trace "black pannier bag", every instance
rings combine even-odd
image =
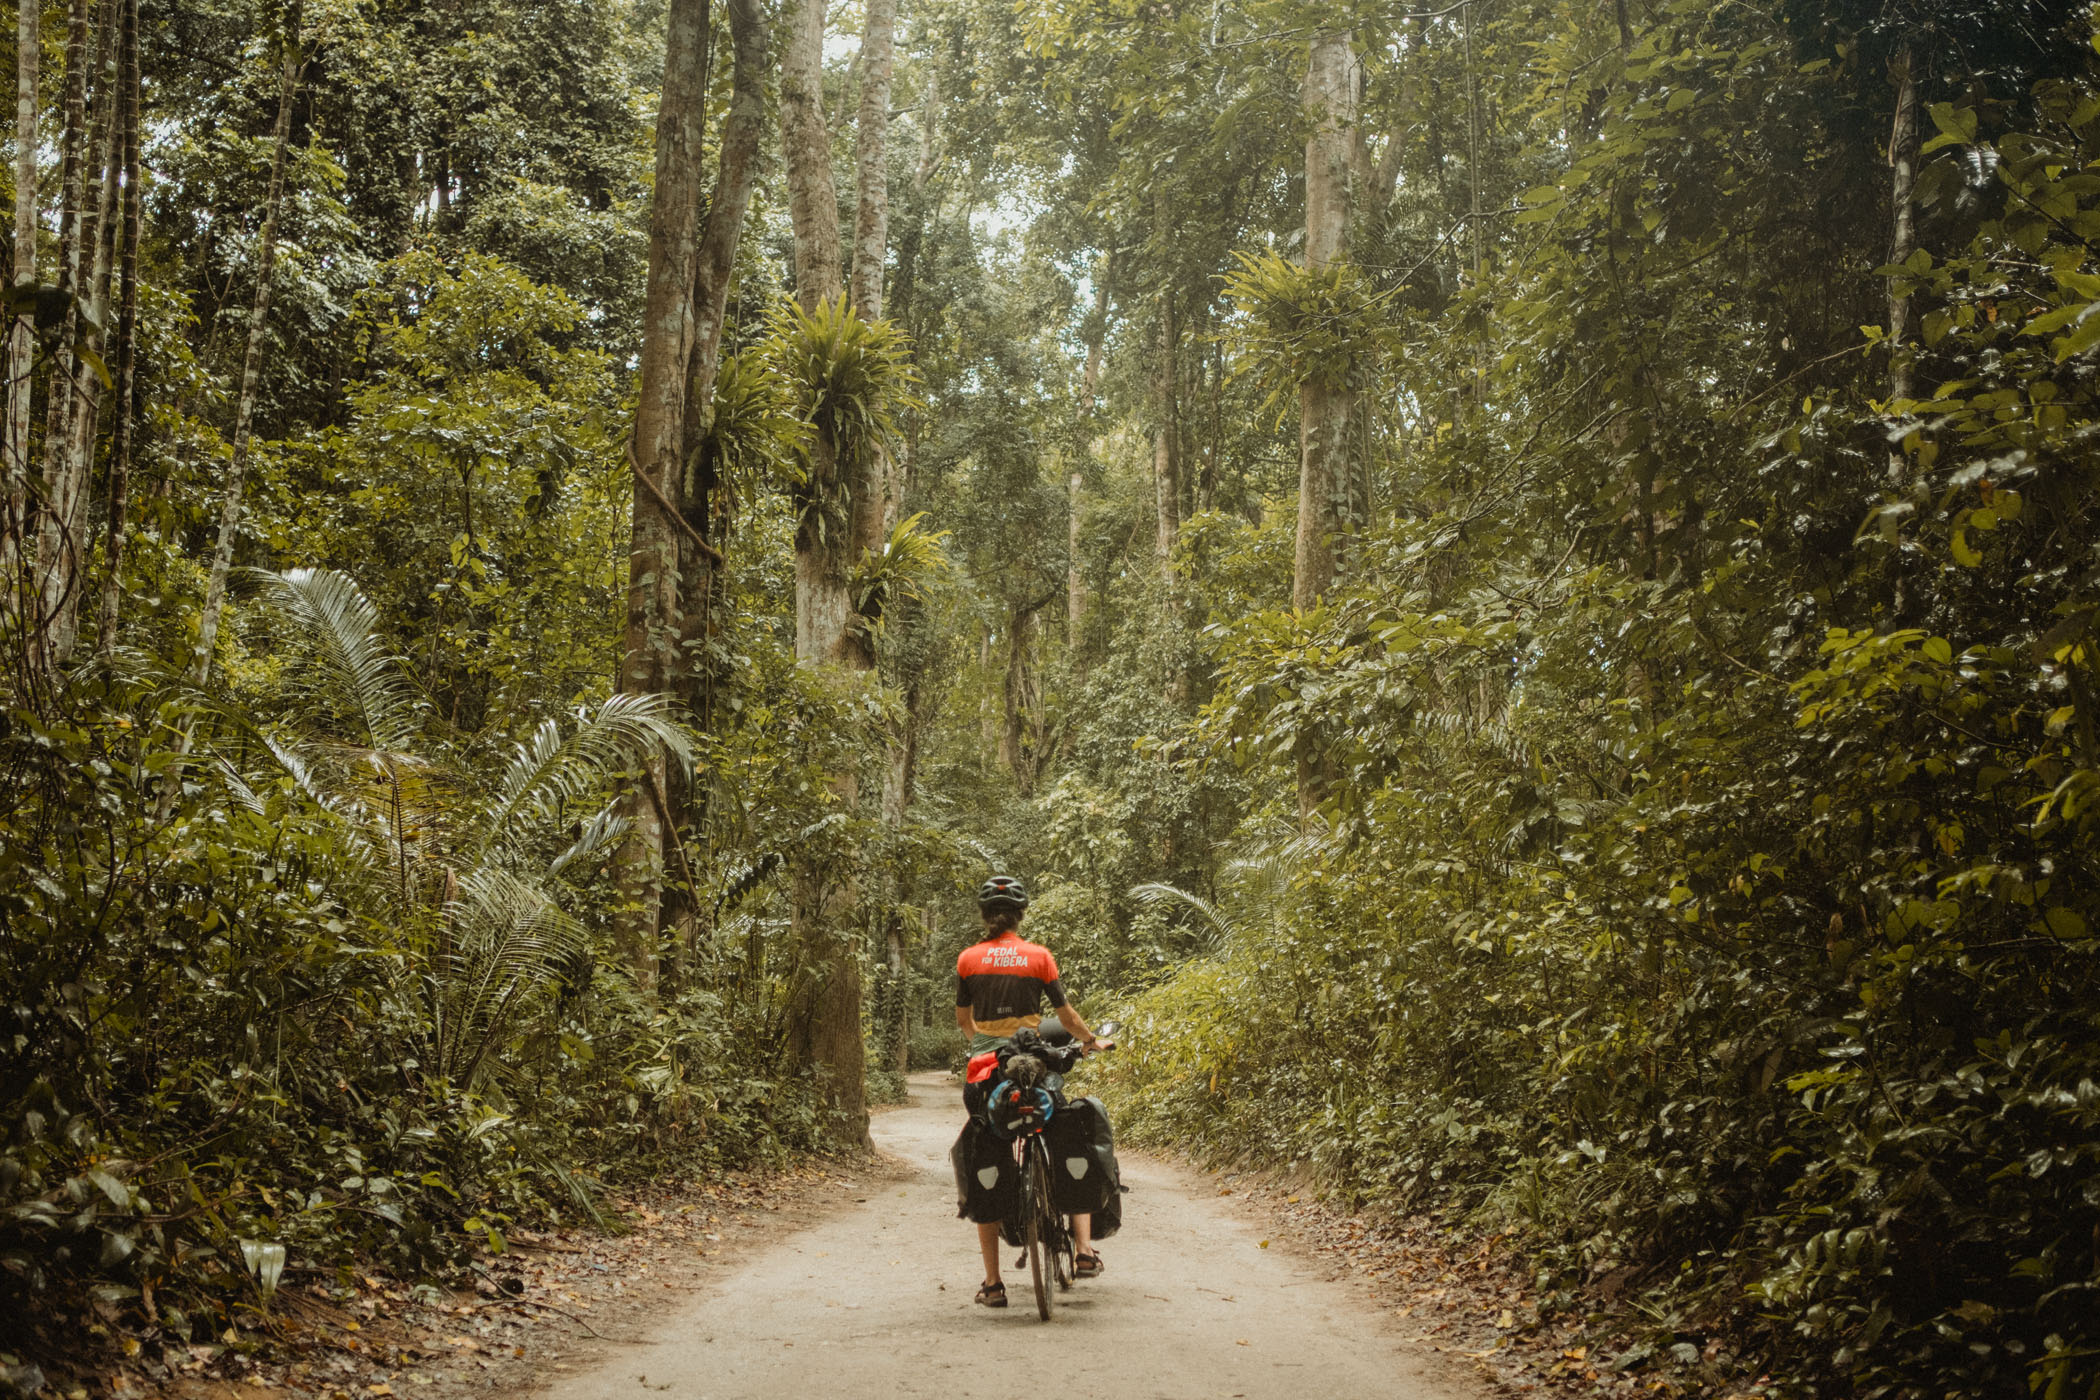
[[[1053,1204],[1065,1214],[1092,1213],[1092,1238],[1105,1240],[1121,1226],[1120,1179],[1108,1116],[1099,1100],[1090,1097],[1068,1101],[1053,1114],[1045,1130],[1051,1166]]]
[[[982,1120],[973,1116],[964,1126],[950,1153],[958,1192],[958,1215],[977,1223],[1002,1223],[1017,1213],[1018,1170],[1012,1156],[1011,1143],[995,1135]]]

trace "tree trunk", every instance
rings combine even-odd
[[[1306,147],[1306,265],[1309,271],[1326,268],[1342,257],[1350,213],[1350,167],[1356,118],[1355,61],[1348,30],[1319,35],[1310,44],[1303,103],[1313,128]],[[1301,469],[1293,584],[1293,606],[1303,612],[1315,607],[1335,576],[1335,539],[1344,525],[1343,504],[1350,489],[1349,448],[1353,395],[1346,385],[1308,378],[1301,386]]]
[[[716,671],[709,645],[719,629],[721,604],[716,587],[720,551],[726,547],[726,524],[718,529],[719,477],[707,448],[720,363],[720,350],[739,246],[758,167],[759,148],[766,122],[765,88],[771,34],[762,0],[728,0],[733,56],[732,98],[721,132],[719,164],[699,246],[692,289],[695,338],[683,424],[683,444],[677,489],[670,494],[688,528],[677,533],[681,670],[674,691],[684,699],[694,722],[705,730],[714,722]],[[706,827],[705,801],[679,782],[666,782],[671,818],[688,820],[697,833]],[[666,901],[670,915],[685,922],[688,947],[703,935],[704,906],[697,891],[689,890],[677,901]]]
[[[91,10],[89,0],[73,0],[69,8],[60,150],[60,196],[57,281],[66,298],[47,377],[43,458],[37,490],[24,511],[23,540],[32,557],[24,560],[24,638],[32,676],[43,671],[51,606],[46,592],[53,563],[43,538],[52,528],[52,486],[60,474],[71,420],[74,377],[81,369],[72,350],[78,336],[82,221]]]
[[[1474,5],[1468,3],[1463,14],[1462,35],[1468,109],[1467,113],[1468,133],[1467,170],[1473,281],[1477,284],[1484,273],[1484,240],[1481,157],[1481,107],[1480,84],[1474,53]]]
[[[919,730],[925,719],[923,703],[928,690],[916,670],[904,681],[903,714],[891,743],[883,797],[884,827],[894,836],[901,833],[914,795]],[[895,1072],[901,1076],[909,1071],[911,1035],[909,1005],[904,993],[907,975],[905,910],[911,902],[912,891],[907,872],[899,861],[891,891],[890,906],[885,912],[887,955],[891,995],[891,1043],[888,1048]]]
[[[670,0],[664,78],[656,129],[655,178],[632,466],[634,474],[629,590],[619,683],[624,694],[663,693],[681,669],[676,647],[680,637],[679,531],[670,511],[671,494],[681,487],[687,382],[697,344],[693,283],[699,267],[699,211],[710,23],[708,0]],[[653,982],[662,913],[662,882],[668,823],[666,758],[658,751],[649,756],[623,798],[623,813],[633,825],[617,854],[614,871],[619,897],[614,920],[614,937],[639,983]]]
[[[139,130],[142,95],[138,40],[139,0],[122,0],[123,16],[120,49],[122,115],[120,139],[123,186],[123,210],[120,238],[121,301],[117,329],[117,409],[111,440],[103,588],[97,622],[97,652],[106,657],[113,651],[120,628],[123,554],[125,549],[130,468],[135,432],[139,255],[143,226]]]
[[[1003,690],[1003,719],[998,748],[999,759],[1012,775],[1024,800],[1032,794],[1034,780],[1031,723],[1035,708],[1035,680],[1031,663],[1037,629],[1035,608],[1017,608],[1013,613],[1007,637],[1007,660]]]
[[[835,1134],[851,1142],[867,1145],[859,896],[849,862],[837,845],[807,848],[798,860],[792,899],[793,967],[787,999],[785,1037],[789,1067],[814,1073]],[[796,653],[802,664],[865,671],[874,660],[855,624],[849,581],[857,544],[866,534],[872,462],[842,460],[837,445],[819,432],[810,446],[810,504],[796,531]],[[799,0],[790,22],[782,63],[780,106],[795,254],[796,297],[806,312],[842,297],[837,197],[822,98],[824,0]],[[851,817],[859,808],[858,777],[849,769],[834,776],[832,788],[838,811]]]
[[[1178,409],[1176,363],[1178,334],[1172,292],[1169,288],[1160,294],[1156,352],[1153,371],[1154,457],[1154,479],[1156,503],[1156,560],[1163,585],[1171,592],[1174,581],[1173,554],[1178,539],[1180,484],[1180,459],[1176,417]]]
[[[1890,63],[1897,89],[1888,156],[1892,174],[1890,265],[1903,264],[1915,251],[1914,203],[1913,192],[1919,149],[1914,53],[1911,42],[1906,37]],[[1913,391],[1912,365],[1907,346],[1911,306],[1909,295],[1892,279],[1887,295],[1889,371],[1888,390],[1891,403],[1911,398]],[[1890,479],[1899,479],[1906,473],[1905,458],[1900,448],[1890,452],[1889,469]]]
[[[886,142],[893,63],[893,33],[895,0],[864,0],[864,27],[860,52],[861,86],[857,134],[857,208],[850,299],[864,319],[882,316],[888,213]]]
[[[799,303],[807,312],[842,294],[837,197],[831,165],[830,132],[823,113],[823,52],[825,0],[792,0],[780,80],[781,135],[785,150],[795,259],[795,292]]]
[[[256,276],[241,383],[237,400],[229,468],[223,490],[217,540],[200,617],[198,637],[189,670],[191,682],[201,686],[209,677],[220,618],[238,536],[252,425],[272,294],[272,278],[293,110],[302,67],[298,49],[298,9],[295,4],[287,18],[279,104],[273,131],[272,162],[256,262]]]
[[[710,414],[734,265],[759,164],[760,146],[766,122],[765,83],[771,37],[762,0],[728,0],[733,50],[733,87],[731,105],[722,133],[719,169],[708,215],[695,290],[699,340],[695,358],[695,386],[703,415]]]
[[[81,601],[87,585],[87,565],[91,552],[87,529],[88,490],[99,417],[102,378],[83,361],[75,364],[68,412],[52,478],[46,482],[46,510],[38,544],[47,665],[55,668],[69,664],[76,645]],[[88,233],[86,289],[87,323],[82,340],[98,359],[105,349],[119,170],[118,137],[121,102],[117,69],[118,0],[104,0],[98,28],[93,125],[89,146],[95,172],[96,212]]]
[[[1082,564],[1082,528],[1084,516],[1084,473],[1075,467],[1068,477],[1068,548],[1067,609],[1068,645],[1076,659],[1078,652],[1078,641],[1086,603],[1086,592]]]
[[[1080,409],[1082,417],[1091,417],[1097,406],[1097,391],[1111,301],[1111,287],[1114,270],[1114,254],[1112,250],[1104,254],[1098,272],[1099,281],[1095,288],[1095,306],[1085,325],[1086,354],[1083,367]]]
[[[1088,453],[1092,421],[1097,408],[1097,392],[1109,314],[1114,258],[1112,251],[1105,253],[1098,268],[1094,305],[1084,327],[1086,351],[1082,374],[1082,391],[1073,430],[1073,450],[1075,463]],[[1075,464],[1068,477],[1067,645],[1075,662],[1085,674],[1078,647],[1080,628],[1087,604],[1081,554],[1085,476]]]
[[[0,500],[0,600],[17,597],[17,575],[24,543],[29,487],[29,461],[35,343],[33,315],[24,314],[13,321],[9,341],[9,383],[6,403],[4,495]],[[40,0],[18,0],[15,242],[12,275],[17,287],[37,282],[38,204],[37,137],[39,110]]]

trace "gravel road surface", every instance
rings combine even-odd
[[[555,1379],[541,1395],[554,1400],[838,1400],[1021,1395],[1109,1396],[1130,1400],[1473,1400],[1485,1391],[1447,1371],[1431,1371],[1357,1290],[1280,1249],[1266,1249],[1250,1223],[1229,1210],[1203,1176],[1125,1153],[1125,1226],[1102,1250],[1107,1273],[1062,1295],[1051,1323],[1037,1320],[1025,1267],[1005,1271],[1013,1307],[995,1312],[972,1304],[980,1272],[972,1228],[957,1218],[947,1153],[961,1121],[960,1094],[944,1074],[913,1077],[911,1103],[877,1114],[872,1130],[879,1149],[902,1165],[892,1179],[868,1178],[840,1208],[760,1253],[697,1295],[670,1300],[637,1340],[605,1350],[584,1370]]]

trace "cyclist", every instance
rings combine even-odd
[[[1090,1051],[1102,1045],[1063,992],[1055,959],[1046,947],[1022,939],[1017,932],[1030,899],[1021,881],[1002,874],[986,880],[977,895],[984,926],[983,940],[963,950],[957,961],[956,1025],[969,1037],[972,1055],[1002,1047],[1021,1027],[1039,1027],[1046,1002],[1066,1030]],[[974,1301],[1000,1309],[1008,1305],[1000,1270],[1000,1226],[980,1223],[977,1229],[986,1278]],[[1103,1262],[1091,1243],[1091,1215],[1075,1214],[1072,1219],[1077,1277],[1090,1278],[1103,1273]]]

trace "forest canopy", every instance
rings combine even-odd
[[[2100,173],[2095,14],[2042,0],[1347,4],[1262,0],[21,0],[17,13],[0,592],[0,1391],[41,1385],[35,1318],[73,1318],[159,1353],[268,1320],[282,1271],[374,1261],[414,1278],[456,1277],[518,1227],[602,1219],[609,1190],[864,1144],[869,1103],[955,1058],[949,975],[987,872],[1019,874],[1075,996],[1130,1023],[1108,1092],[1131,1140],[1306,1174],[1334,1194],[1516,1241],[1551,1308],[1640,1318],[1622,1370],[1676,1357],[1693,1384],[1820,1396],[2100,1395]]]

